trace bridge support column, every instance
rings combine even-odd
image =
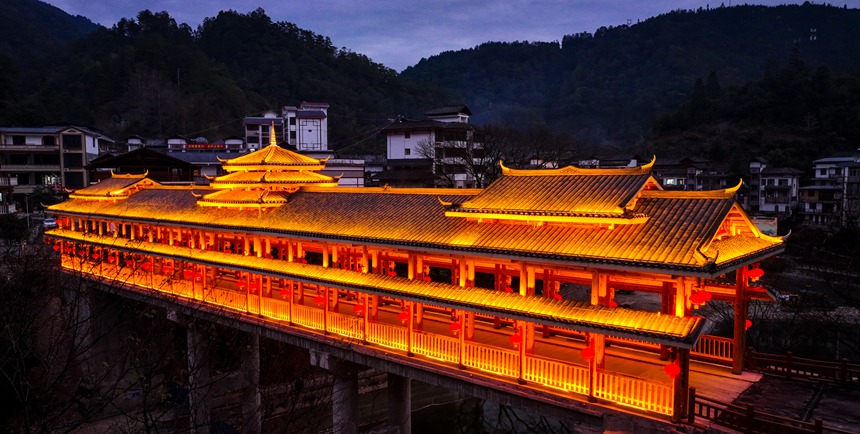
[[[209,434],[210,416],[210,410],[208,404],[208,392],[210,380],[208,336],[191,323],[187,327],[187,358],[189,378],[188,377],[189,390],[190,428],[192,433],[203,434]]]
[[[411,382],[409,378],[389,373],[387,376],[388,392],[388,424],[392,433],[405,434],[411,434]]]
[[[260,434],[262,427],[262,419],[261,396],[259,384],[260,374],[260,358],[259,335],[250,332],[249,337],[249,343],[246,352],[243,356],[241,369],[245,380],[244,394],[242,404],[242,411],[244,428],[242,432],[250,434]]]
[[[357,434],[358,430],[358,366],[350,362],[330,357],[330,371],[333,373],[334,381],[332,392],[332,412],[333,434]]]

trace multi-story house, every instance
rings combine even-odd
[[[81,126],[50,126],[36,128],[0,127],[0,178],[6,178],[15,183],[12,193],[20,197],[33,192],[34,187],[48,185],[71,190],[82,188],[88,185],[90,181],[88,172],[85,168],[94,158],[114,144],[112,139],[96,131]]]
[[[302,102],[299,107],[291,106],[284,106],[280,115],[270,111],[259,117],[248,117],[244,118],[245,134],[245,141],[249,150],[254,151],[266,146],[270,143],[270,130],[274,129],[278,143],[285,143],[292,146],[301,153],[306,155],[323,154],[319,158],[330,156],[328,141],[328,134],[327,115],[329,104],[325,103]]]
[[[792,211],[798,204],[800,178],[803,172],[792,168],[782,168],[770,167],[766,159],[760,158],[755,158],[749,162],[750,178],[749,193],[746,199],[746,208],[751,212],[778,215],[791,215]]]
[[[810,185],[800,188],[803,207],[802,212],[807,223],[817,225],[836,227],[856,226],[860,217],[860,149],[855,152],[841,153],[813,161],[813,177]]]
[[[476,159],[482,159],[483,147],[473,140],[474,127],[468,122],[472,113],[466,105],[453,105],[436,108],[425,112],[426,119],[414,120],[399,116],[381,131],[387,136],[387,156],[386,170],[376,175],[375,179],[379,182],[402,186],[431,186],[436,185],[463,188],[479,187],[473,174],[467,168]]]

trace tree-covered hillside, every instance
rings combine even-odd
[[[769,59],[784,63],[796,45],[802,59],[812,68],[825,64],[837,75],[860,67],[860,10],[820,5],[805,4],[801,6],[741,6],[692,11],[675,11],[629,26],[601,27],[594,34],[584,33],[564,36],[561,43],[488,43],[471,49],[439,54],[406,69],[402,75],[413,80],[445,86],[462,93],[480,121],[546,123],[549,127],[573,133],[579,138],[598,142],[627,144],[638,141],[661,113],[674,110],[689,97],[689,92],[696,80],[714,71],[724,85],[738,85],[761,77]]]
[[[303,101],[319,101],[331,104],[330,142],[337,148],[354,142],[384,125],[387,119],[410,110],[421,110],[457,99],[451,92],[406,82],[391,70],[371,61],[365,56],[334,47],[328,38],[299,28],[288,22],[273,22],[261,8],[246,14],[228,11],[206,20],[196,31],[184,24],[179,24],[165,12],[141,11],[135,19],[122,19],[110,29],[101,28],[81,38],[69,38],[66,49],[60,52],[21,54],[0,51],[0,63],[8,66],[7,72],[0,71],[0,123],[8,125],[81,124],[98,128],[119,139],[135,134],[147,137],[164,137],[177,134],[206,137],[211,140],[242,134],[241,121],[243,117]],[[52,66],[26,69],[26,77],[20,68],[29,62]]]

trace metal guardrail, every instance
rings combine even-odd
[[[785,355],[777,355],[760,353],[748,348],[746,361],[747,369],[793,378],[806,378],[846,384],[860,385],[860,364],[849,363],[844,359],[834,362],[823,361],[796,357],[790,352]]]

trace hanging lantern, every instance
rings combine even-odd
[[[675,363],[671,363],[664,366],[664,370],[667,375],[671,378],[674,378],[681,373],[681,369],[679,365]]]
[[[56,252],[58,252],[61,248],[59,244],[56,244],[52,246],[52,249]]]
[[[707,291],[697,291],[692,293],[690,297],[690,301],[694,304],[699,305],[703,304],[712,299],[712,294]]]
[[[243,281],[239,281],[237,286],[238,286],[239,289],[244,290],[246,286],[246,283]]]
[[[460,331],[461,327],[462,327],[458,320],[455,322],[450,323],[449,328],[451,331],[452,332],[455,334]]]
[[[410,315],[409,312],[403,311],[402,312],[398,314],[398,319],[402,322],[400,323],[405,324],[407,320],[408,320]]]
[[[318,306],[322,305],[325,301],[325,297],[319,295],[314,298],[314,303],[318,305]]]
[[[760,268],[753,268],[748,271],[747,276],[754,282],[759,280],[764,275],[764,271]]]
[[[618,303],[616,301],[612,300],[610,300],[609,303],[609,307],[612,308],[616,308],[618,307]]]
[[[290,293],[286,290],[280,290],[279,292],[279,296],[282,298],[286,298],[289,294]]]
[[[504,291],[508,293],[513,293],[513,289],[509,286],[504,288]]]
[[[747,319],[745,322],[745,330],[749,329],[753,324],[751,320]]]
[[[561,294],[557,292],[555,293],[554,293],[552,297],[556,300],[562,300],[563,298]]]
[[[100,253],[96,252],[92,254],[92,258],[95,260],[99,260],[101,257]]]
[[[166,275],[170,275],[172,274],[174,270],[173,267],[168,265],[169,266],[163,266],[162,269],[162,274]]]
[[[303,264],[307,264],[307,260],[305,258],[301,258],[301,261],[299,261]]]
[[[357,315],[363,315],[363,314],[365,310],[365,305],[363,304],[357,304],[353,306],[354,311],[356,314]]]
[[[586,346],[588,347],[584,347],[581,351],[581,354],[584,359],[589,360],[593,359],[595,356],[595,351],[593,347],[594,346]]]
[[[516,348],[518,348],[522,341],[522,335],[517,332],[517,333],[510,336],[509,339],[512,345]]]
[[[397,275],[398,274],[394,271],[391,271],[386,274],[391,277],[396,277]]]
[[[113,264],[115,264],[117,261],[117,255],[115,254],[110,254],[108,257],[108,263]]]
[[[183,271],[183,279],[189,280],[190,279],[193,277],[193,274],[191,270],[186,270],[188,269],[184,270]]]

